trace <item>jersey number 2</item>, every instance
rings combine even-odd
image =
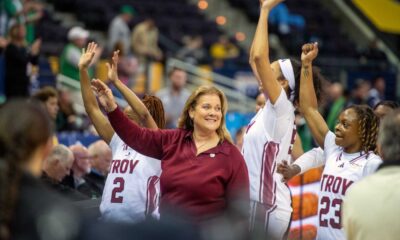
[[[117,196],[117,194],[122,192],[124,189],[124,184],[125,182],[123,178],[122,177],[118,177],[114,179],[113,184],[118,186],[113,188],[111,199],[111,203],[122,203],[123,201],[123,197],[121,196]]]
[[[328,227],[328,223],[332,228],[337,229],[341,229],[341,211],[342,199],[336,199],[336,198],[331,201],[329,197],[325,196],[323,197],[322,197],[320,202],[321,206],[321,208],[319,214],[319,222],[321,227]],[[333,218],[324,218],[324,215],[328,214],[331,207],[335,209]]]

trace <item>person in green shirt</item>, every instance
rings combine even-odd
[[[79,72],[78,65],[81,54],[81,49],[85,47],[89,36],[89,31],[86,30],[78,26],[77,26],[70,29],[68,33],[68,38],[69,42],[64,48],[61,55],[60,60],[60,72],[61,74],[77,81],[79,81]],[[90,71],[90,76],[93,77],[93,71]]]

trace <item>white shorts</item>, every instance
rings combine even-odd
[[[286,239],[290,225],[291,219],[291,213],[287,211],[278,210],[276,206],[268,207],[268,206],[255,201],[251,201],[250,224],[250,232],[257,236],[261,236],[265,235],[266,239],[278,239],[276,240]]]

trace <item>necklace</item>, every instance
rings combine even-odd
[[[213,143],[213,139],[207,140],[203,143],[198,146],[197,146],[196,142],[197,143],[199,142],[195,136],[194,132],[193,134],[193,137],[195,144],[197,152],[197,154],[201,153],[202,151],[202,149],[207,149],[208,151],[207,146],[208,148],[208,144]]]

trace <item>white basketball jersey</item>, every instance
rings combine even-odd
[[[345,239],[345,234],[342,228],[341,221],[341,208],[344,197],[349,188],[356,182],[376,171],[378,167],[382,162],[381,158],[372,152],[360,152],[349,154],[342,151],[342,148],[335,144],[335,134],[331,132],[328,132],[325,138],[324,147],[324,153],[327,160],[320,183],[320,189],[318,209],[319,227],[318,225],[317,239]]]
[[[128,147],[119,137],[117,134],[114,134],[110,143],[113,155],[113,159],[111,165],[104,189],[100,209],[103,219],[107,221],[112,221],[136,223],[143,220],[150,215],[157,215],[157,213],[153,213],[158,207],[158,203],[160,190],[159,183],[159,177],[161,173],[161,161],[156,159],[145,156]]]
[[[242,152],[248,168],[250,184],[250,199],[262,203],[271,208],[276,206],[277,210],[282,210],[290,213],[292,211],[290,191],[286,184],[282,182],[282,175],[276,172],[277,164],[284,160],[291,161],[291,150],[296,134],[294,108],[292,104],[288,99],[284,90],[282,90],[280,95],[274,105],[268,100],[263,108],[258,111],[247,127],[244,137]]]

